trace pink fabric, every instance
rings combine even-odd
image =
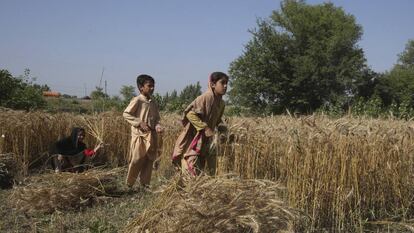
[[[198,156],[202,156],[201,152],[201,148],[203,143],[203,136],[204,132],[200,130],[193,139],[187,151],[184,155],[184,159],[187,164],[187,169],[190,175],[196,176],[197,175],[195,167],[195,164]]]
[[[192,141],[189,148],[190,149],[194,151],[198,154],[200,154],[201,148],[201,144],[202,146],[201,141],[202,133],[198,133]]]

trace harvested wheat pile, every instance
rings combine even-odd
[[[264,180],[242,180],[238,178],[224,177],[212,178],[205,175],[191,179],[180,177],[175,177],[170,185],[163,190],[155,202],[124,229],[125,232],[223,232],[294,232],[294,223],[300,217],[298,212],[286,206],[280,197],[284,189],[277,183]]]
[[[26,186],[17,187],[11,195],[10,199],[14,208],[27,213],[33,213],[37,212],[50,213],[56,210],[67,210],[76,209],[82,206],[90,205],[99,196],[111,195],[117,191],[117,184],[116,179],[123,170],[119,168],[108,171],[98,170],[90,170],[84,173],[69,173],[47,174],[31,178]]]

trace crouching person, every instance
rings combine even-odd
[[[100,144],[93,149],[88,149],[83,141],[85,136],[85,130],[82,128],[74,127],[70,136],[60,140],[53,144],[49,150],[49,154],[52,155],[51,159],[52,167],[55,171],[57,173],[64,171],[71,172],[80,172],[84,171],[85,167],[84,163],[86,158],[94,156],[102,146],[102,144]]]

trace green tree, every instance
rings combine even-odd
[[[94,112],[102,112],[110,110],[109,105],[111,105],[111,101],[108,95],[103,92],[103,88],[97,86],[95,90],[91,92],[90,96],[92,100],[93,113]]]
[[[8,108],[28,110],[43,108],[46,104],[45,100],[43,99],[41,86],[33,83],[37,79],[30,76],[30,70],[25,68],[24,74],[16,78],[11,75],[7,70],[0,70],[0,105]]]
[[[174,100],[178,98],[178,92],[175,90],[173,90],[170,95],[170,99],[173,100]],[[168,96],[168,93],[167,94]]]
[[[406,45],[405,49],[399,56],[399,64],[405,67],[414,66],[414,40],[409,40]]]
[[[356,80],[355,85],[355,99],[362,98],[366,100],[370,98],[374,95],[375,91],[376,88],[379,83],[382,76],[381,74],[377,73],[372,70],[368,68],[364,69],[363,68],[363,72],[361,78]]]
[[[175,112],[179,110],[181,105],[180,102],[177,91],[175,90],[173,90],[170,94],[167,92],[164,98],[165,102],[165,110],[169,112]]]
[[[129,86],[123,85],[120,91],[120,93],[125,101],[130,101],[135,95],[136,97],[135,88],[136,87],[130,86]]]
[[[44,91],[51,91],[50,87],[49,86],[45,84],[43,85],[37,84],[33,84],[33,87],[37,89],[38,89],[43,92]]]
[[[46,106],[46,103],[42,95],[42,91],[30,85],[24,85],[21,87],[16,89],[16,90],[11,100],[9,101],[8,106],[9,107],[16,109],[32,110],[36,109],[40,109]]]
[[[181,104],[186,106],[192,102],[196,97],[202,94],[201,87],[200,83],[198,82],[195,84],[191,84],[186,86],[181,92],[179,96],[179,100]]]
[[[398,62],[390,71],[385,73],[378,84],[375,91],[381,98],[385,106],[389,106],[394,105],[394,109],[400,108],[400,105],[403,104],[405,108],[414,107],[414,44],[414,40],[410,40],[406,45],[405,49],[399,56]]]
[[[398,105],[403,102],[409,102],[411,106],[414,106],[414,101],[413,97],[414,91],[414,66],[410,67],[401,66],[397,65],[391,71],[386,73],[384,79],[382,82],[381,89],[378,90],[383,98],[388,100],[387,105],[394,101]]]
[[[189,104],[198,96],[202,94],[201,87],[200,83],[198,82],[195,84],[190,84],[188,85],[178,94],[176,90],[174,90],[170,93],[167,92],[162,98],[162,102],[158,102],[160,103],[160,108],[169,112],[179,112],[183,111],[185,107]]]
[[[158,106],[160,111],[166,110],[165,109],[165,101],[164,97],[159,94],[160,93],[155,93],[152,98],[155,100]]]
[[[104,99],[109,97],[108,95],[103,92],[103,88],[99,87],[95,87],[97,88],[93,91],[92,91],[90,95],[92,100]]]
[[[345,96],[354,96],[356,91],[355,82],[362,77],[365,66],[363,51],[356,45],[362,34],[362,28],[357,24],[353,16],[345,13],[342,8],[336,7],[330,3],[318,5],[309,5],[302,1],[285,0],[281,4],[281,11],[274,11],[269,20],[258,20],[258,27],[251,31],[253,37],[245,47],[244,53],[230,64],[231,89],[229,93],[230,101],[234,104],[249,108],[253,111],[270,112],[278,113],[289,109],[301,112],[309,112],[317,109],[325,104],[333,104]]]
[[[12,77],[12,75],[6,70],[0,70],[0,106],[5,106],[7,101],[11,99],[15,89],[21,85],[21,81]]]

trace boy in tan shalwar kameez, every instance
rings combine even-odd
[[[210,75],[209,82],[209,87],[207,91],[195,99],[184,111],[184,116],[182,120],[184,128],[182,132],[177,139],[172,157],[173,164],[181,168],[181,172],[194,176],[198,175],[204,170],[207,165],[209,175],[215,175],[216,167],[216,156],[210,153],[209,154],[209,149],[214,130],[221,122],[221,118],[223,114],[225,105],[222,96],[226,93],[228,80],[229,79],[227,75],[221,72],[215,72]]]
[[[123,116],[131,126],[131,138],[129,158],[129,166],[126,183],[131,188],[139,175],[140,177],[140,184],[145,187],[149,187],[154,162],[157,158],[158,133],[163,131],[159,123],[160,119],[159,110],[157,105],[151,97],[154,90],[155,81],[150,75],[141,75],[137,77],[137,85],[140,92],[139,96],[133,98],[128,106],[124,111]]]

